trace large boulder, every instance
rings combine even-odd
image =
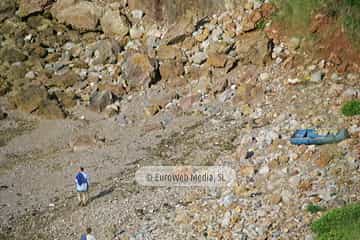
[[[4,48],[0,50],[0,59],[1,59],[10,63],[19,62],[27,60],[28,57],[20,50],[14,47],[4,47]]]
[[[29,113],[33,112],[38,109],[42,102],[47,100],[48,96],[48,93],[46,89],[38,87],[39,86],[29,86],[29,87],[21,89],[14,97],[12,100],[16,107],[17,107],[22,111]]]
[[[39,107],[35,113],[40,116],[46,119],[51,119],[49,120],[58,119],[63,119],[67,116],[65,114],[58,104],[55,100],[51,100],[47,99],[43,101],[42,101]]]
[[[245,65],[250,63],[262,66],[266,62],[269,55],[269,40],[263,32],[251,32],[241,36],[237,42],[235,43],[236,51],[241,60]]]
[[[147,55],[140,53],[133,53],[128,56],[125,61],[122,67],[124,77],[126,81],[129,88],[134,88],[136,89],[150,86],[156,78],[156,68]]]
[[[16,2],[13,0],[1,0],[0,3],[0,22],[4,21],[5,19],[10,17],[14,15],[16,10]]]
[[[19,10],[18,15],[22,17],[25,17],[33,13],[39,12],[43,10],[44,8],[49,2],[48,0],[20,0],[19,6]]]
[[[102,14],[102,9],[93,2],[82,1],[78,2],[74,0],[60,0],[55,3],[51,11],[54,16],[61,22],[70,25],[76,29],[85,30],[96,30],[99,20]]]
[[[116,45],[114,45],[112,41],[108,40],[102,40],[96,42],[88,47],[87,51],[89,51],[89,54],[93,56],[92,57],[91,64],[95,65],[109,63],[114,63],[116,60],[116,56],[119,52],[120,47]]]
[[[118,37],[122,39],[124,37],[129,33],[129,23],[126,18],[125,16],[121,15],[119,10],[107,10],[104,15],[101,19],[100,23],[103,30],[106,35],[110,37]]]

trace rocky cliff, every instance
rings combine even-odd
[[[164,21],[172,23],[177,19],[182,16],[189,12],[195,15],[202,16],[212,15],[212,14],[221,12],[222,11],[236,8],[236,6],[241,6],[244,1],[242,0],[155,0],[151,1],[145,0],[129,0],[128,2],[130,9],[141,9],[145,11],[150,17],[159,21]]]

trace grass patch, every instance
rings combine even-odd
[[[309,204],[308,206],[307,204],[306,210],[311,213],[313,214],[318,212],[325,211],[325,208],[322,207],[318,205],[313,204]]]
[[[360,240],[360,204],[353,204],[342,208],[334,209],[325,214],[324,216],[312,223],[311,227],[312,231],[316,234],[316,240]]]
[[[360,101],[358,100],[353,100],[346,102],[341,109],[342,113],[346,116],[351,116],[360,115]]]

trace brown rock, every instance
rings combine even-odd
[[[54,5],[52,9],[53,14],[60,22],[65,23],[74,27],[81,30],[96,30],[99,20],[101,13],[101,9],[94,4],[93,2],[81,1],[77,3],[75,0],[64,0],[58,1]]]
[[[24,54],[20,49],[13,47],[3,47],[0,52],[0,59],[1,59],[10,63],[19,62],[20,62],[24,61],[28,59],[27,55]]]
[[[321,149],[320,152],[318,159],[315,160],[315,164],[320,168],[324,168],[328,166],[328,165],[332,159],[332,155],[331,154],[328,150],[324,149]]]
[[[188,83],[185,77],[175,76],[177,77],[170,78],[166,83],[169,87],[174,88],[178,88],[178,90],[180,90],[179,88],[184,86]]]
[[[223,41],[219,41],[221,42],[215,42],[209,45],[208,50],[207,48],[206,52],[208,55],[215,54],[226,54],[231,49],[231,45]]]
[[[42,101],[35,113],[38,115],[47,119],[64,119],[66,116],[62,109],[61,109],[56,101],[54,101],[46,99],[47,100]]]
[[[225,67],[227,60],[227,59],[226,55],[222,54],[209,54],[208,56],[207,63],[211,66],[218,68],[222,68]]]
[[[160,66],[160,74],[162,79],[166,80],[178,77],[183,75],[185,71],[184,72],[184,67],[182,62],[177,61],[175,62],[170,62],[169,61],[162,63]]]
[[[12,0],[1,0],[0,3],[0,22],[1,22],[10,17],[14,15],[16,10],[16,1]]]
[[[256,24],[261,20],[262,16],[260,11],[254,11],[253,13],[248,16],[245,20],[243,24],[243,30],[244,32],[248,32],[254,30],[256,28]]]
[[[33,13],[39,12],[43,10],[46,5],[47,5],[49,1],[47,0],[20,0],[19,7],[19,16],[24,17],[25,17]]]
[[[69,71],[62,75],[55,75],[52,79],[52,84],[57,87],[66,89],[67,88],[72,86],[78,82],[79,80],[80,82],[80,78],[75,72],[71,71]]]
[[[263,4],[262,5],[260,11],[261,11],[261,15],[266,18],[266,17],[270,17],[274,12],[275,10],[275,6],[273,4],[269,3],[265,3]]]
[[[248,166],[241,166],[240,169],[240,176],[245,177],[243,176],[247,177],[250,177],[254,175],[255,173],[255,167],[250,165],[246,165]]]
[[[75,138],[70,141],[70,146],[74,152],[82,151],[92,149],[95,147],[96,147],[96,141],[95,137],[87,135],[82,135]]]
[[[306,191],[310,191],[312,188],[312,182],[310,181],[303,181],[299,184],[298,188],[299,186],[299,188],[302,192]]]
[[[274,205],[275,205],[279,204],[282,200],[281,195],[279,194],[272,194],[270,198],[270,203]]]
[[[200,100],[200,96],[199,94],[195,94],[193,95],[187,96],[182,98],[179,102],[179,106],[183,111],[187,111],[191,109],[194,103],[198,102]]]
[[[189,14],[185,15],[177,22],[171,26],[165,35],[163,39],[163,43],[170,45],[174,44],[179,43],[185,40],[186,37],[190,36],[194,29],[194,19],[193,14],[189,12]]]
[[[195,45],[196,44],[196,40],[195,39],[191,37],[188,37],[182,42],[181,47],[183,49],[188,50],[192,49]]]
[[[56,96],[58,99],[62,104],[65,108],[71,108],[75,106],[76,104],[76,97],[75,93],[69,92],[58,92],[57,91]]]
[[[208,29],[206,27],[202,32],[194,37],[196,41],[201,42],[205,41],[208,37],[210,33]]]
[[[240,59],[243,64],[254,64],[262,66],[266,61],[269,56],[268,45],[269,40],[265,35],[263,32],[252,32],[244,35],[236,42],[235,46],[236,48],[236,52],[237,52]]]
[[[152,84],[155,79],[155,69],[148,56],[144,54],[140,53],[135,53],[128,56],[124,63],[122,67],[123,73],[129,87],[130,88],[134,88],[136,89],[144,87],[148,87]]]
[[[40,88],[36,86],[31,86],[23,89],[16,94],[13,99],[13,103],[21,110],[25,112],[30,113],[34,111],[39,108],[40,105],[46,100],[48,96],[48,92],[44,88]]]
[[[102,83],[98,85],[99,90],[102,91],[109,91],[115,96],[118,98],[119,98],[126,94],[127,93],[125,88],[122,85],[109,83]]]
[[[125,16],[121,15],[119,10],[107,10],[101,20],[101,26],[104,32],[107,36],[114,37],[124,38],[129,32],[129,24]]]
[[[228,87],[229,83],[228,79],[225,77],[223,77],[219,79],[214,80],[216,81],[212,83],[212,89],[215,95],[216,94],[221,93]]]
[[[152,104],[152,105],[145,107],[144,111],[146,116],[149,117],[156,115],[161,109],[161,106],[156,104]]]
[[[161,60],[169,60],[180,59],[181,57],[181,52],[178,48],[174,46],[162,45],[162,47],[161,45],[157,51],[157,57]]]
[[[153,106],[157,106],[156,108],[160,107],[158,108],[162,109],[163,108],[175,98],[176,98],[176,93],[175,91],[171,91],[166,93],[161,93],[154,97],[149,100],[150,104]]]

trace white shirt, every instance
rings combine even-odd
[[[90,234],[87,234],[86,237],[87,240],[96,240],[94,236]]]

